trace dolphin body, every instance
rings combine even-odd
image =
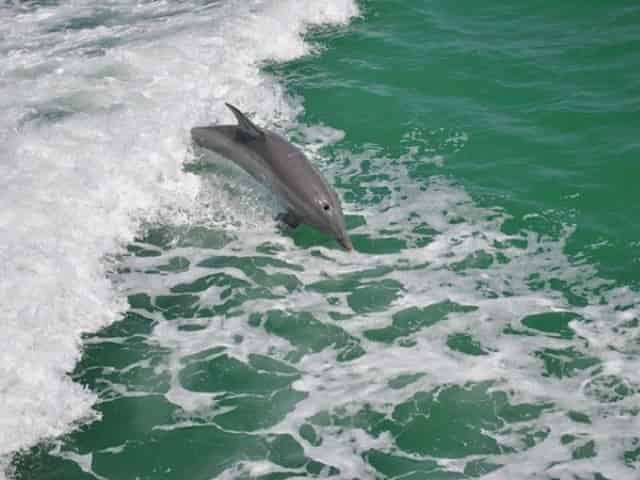
[[[233,161],[259,181],[267,185],[286,204],[287,212],[277,217],[293,228],[302,223],[306,223],[335,238],[338,243],[347,250],[352,250],[352,243],[346,231],[340,200],[321,174],[310,162],[301,151],[277,133],[257,127],[239,110],[231,104],[225,103],[237,119],[238,125],[221,125],[191,128],[192,140],[199,146],[217,153]]]

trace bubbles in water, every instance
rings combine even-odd
[[[287,60],[312,51],[301,37],[308,25],[319,23],[344,23],[358,12],[352,1],[329,2],[320,7],[304,2],[210,2],[206,3],[114,2],[103,5],[82,1],[71,4],[39,3],[4,6],[0,11],[1,50],[0,107],[1,191],[0,234],[4,240],[0,258],[3,267],[0,288],[10,294],[0,306],[5,328],[1,347],[0,455],[67,431],[72,422],[90,419],[95,395],[70,380],[67,375],[79,358],[81,334],[111,323],[124,311],[125,303],[105,275],[110,267],[108,259],[121,253],[124,244],[131,242],[142,224],[162,219],[184,225],[190,217],[201,218],[199,203],[207,195],[200,178],[183,170],[183,162],[192,156],[188,131],[196,123],[220,121],[225,118],[223,99],[253,110],[262,121],[291,118],[301,108],[287,99],[281,86],[258,69],[266,60]],[[288,22],[279,21],[284,10]],[[210,191],[220,186],[208,184]]]
[[[374,147],[359,153],[338,153],[336,163],[346,162],[348,174],[332,179],[344,197],[356,190],[364,201],[348,204],[356,252],[347,254],[329,245],[295,246],[303,231],[287,236],[263,227],[259,235],[221,243],[164,247],[151,237],[146,240],[154,256],[140,255],[125,261],[130,271],[120,277],[131,294],[132,313],[153,322],[145,337],[159,352],[154,375],[138,388],[149,392],[149,383],[156,385],[182,421],[163,421],[167,444],[192,438],[189,425],[206,425],[207,435],[217,439],[220,429],[249,441],[243,460],[213,474],[236,479],[269,472],[290,472],[303,478],[323,472],[345,478],[400,475],[415,472],[494,478],[532,478],[543,471],[562,479],[599,472],[607,478],[632,478],[637,446],[637,361],[618,348],[620,333],[637,315],[637,297],[598,278],[592,265],[572,263],[562,250],[573,229],[561,225],[542,234],[525,229],[505,234],[510,217],[498,209],[480,208],[461,187],[440,176],[421,178]],[[131,382],[122,371],[111,378],[102,396],[128,399]]]

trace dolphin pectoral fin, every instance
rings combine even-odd
[[[299,226],[301,222],[297,216],[291,211],[286,211],[288,212],[279,213],[276,218],[276,220],[281,222],[294,229]]]
[[[253,140],[263,140],[265,136],[264,132],[247,118],[241,111],[234,106],[228,103],[224,103],[232,112],[235,116],[238,122],[238,126],[243,135]]]

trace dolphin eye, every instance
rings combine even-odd
[[[329,204],[325,203],[323,204],[323,208],[325,211],[329,211],[330,209],[330,208]]]

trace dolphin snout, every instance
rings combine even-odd
[[[337,241],[344,249],[348,251],[352,251],[353,250],[353,246],[351,240],[348,235],[343,235],[345,236],[338,237]]]

